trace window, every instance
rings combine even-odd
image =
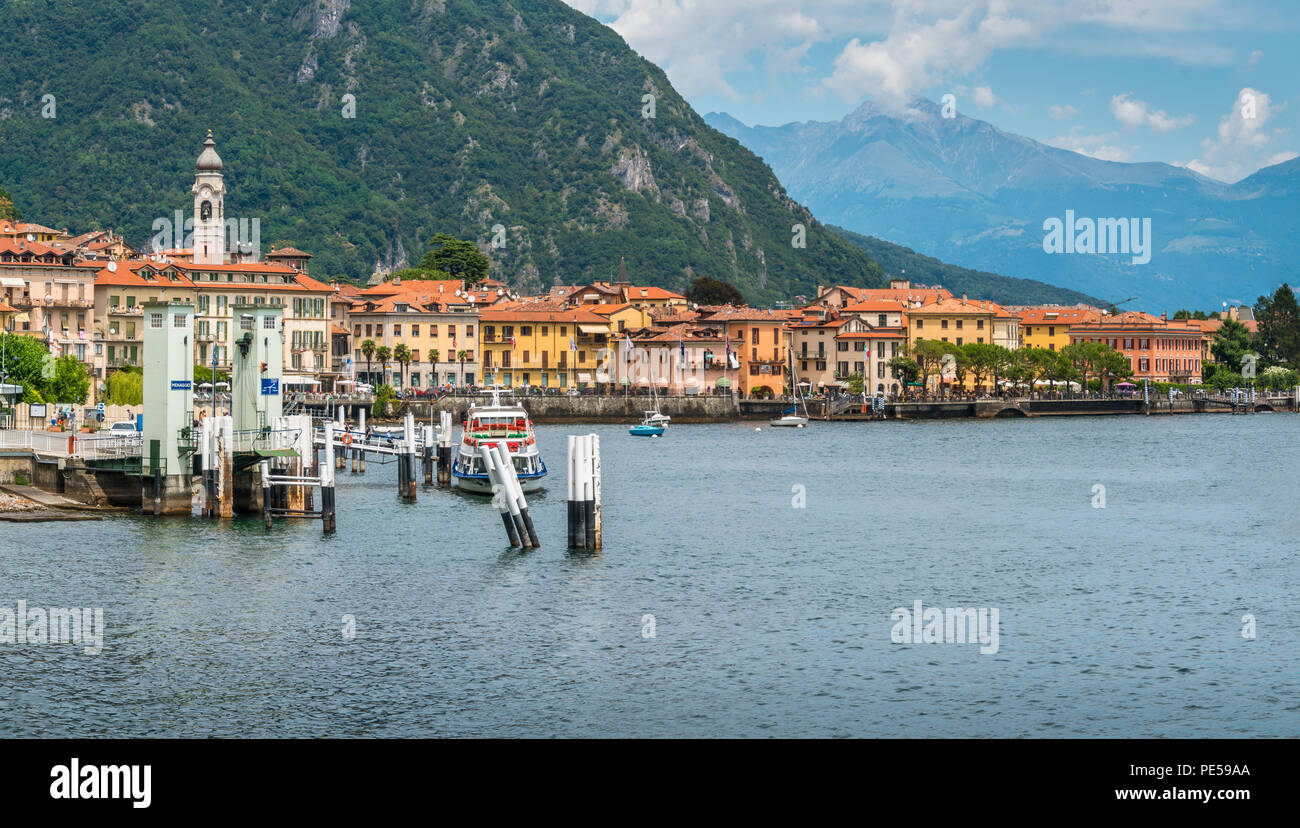
[[[150,327],[154,329],[159,329],[163,328],[163,313],[150,313]]]
[[[402,327],[401,323],[393,323],[393,335],[396,337],[402,337]]]
[[[884,351],[885,347],[885,343],[882,341],[877,341],[877,358],[884,358],[885,354]]]
[[[984,328],[984,320],[980,319],[982,320],[977,320],[977,330],[983,330]]]
[[[268,330],[274,330],[276,321],[275,317],[267,315],[263,317],[263,329]]]
[[[883,314],[878,314],[878,326],[883,327],[887,325],[887,315],[882,313]]]
[[[108,301],[108,307],[115,308],[119,306],[120,296],[109,296]]]
[[[947,329],[949,326],[949,320],[945,319],[944,319],[942,320],[941,321],[941,329]]]
[[[174,328],[183,328],[187,327],[188,314],[176,314],[173,318],[173,324]]]
[[[918,318],[917,320],[916,318],[916,328],[919,329],[923,328],[923,322],[924,320]]]
[[[752,344],[756,345],[759,344],[760,329],[756,327],[757,328],[752,329]]]
[[[521,326],[521,336],[532,336],[532,326]]]
[[[958,330],[963,328],[963,320],[959,319],[956,322],[955,326]]]
[[[411,337],[420,337],[420,326],[417,324],[412,324],[411,329]]]

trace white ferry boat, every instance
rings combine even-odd
[[[540,456],[532,423],[525,409],[520,405],[502,404],[500,398],[507,389],[495,388],[482,393],[491,395],[491,402],[486,405],[472,405],[466,416],[462,438],[451,469],[453,487],[463,491],[479,494],[491,494],[491,483],[479,456],[478,445],[504,444],[512,459],[521,488],[525,493],[534,492],[542,488],[542,480],[548,471]]]

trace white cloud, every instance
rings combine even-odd
[[[1085,134],[1082,127],[1076,126],[1070,129],[1068,135],[1056,137],[1047,142],[1051,145],[1102,160],[1126,162],[1131,161],[1138,147],[1137,145],[1125,145],[1117,143],[1120,133]]]
[[[1258,63],[1262,57],[1263,53],[1261,50],[1253,50],[1249,57],[1248,64],[1248,68],[1254,68]]]
[[[1051,105],[1049,108],[1049,116],[1055,120],[1065,120],[1071,118],[1077,114],[1077,109],[1071,105]]]
[[[1007,3],[989,3],[983,15],[977,14],[974,5],[961,6],[952,16],[921,20],[911,14],[914,4],[902,3],[898,9],[888,36],[882,40],[865,43],[859,38],[851,39],[835,60],[833,74],[822,82],[846,101],[854,101],[868,95],[894,101],[906,100],[917,91],[954,75],[967,74],[979,68],[994,50],[1031,38],[1035,33],[1035,25],[1011,12]],[[932,12],[932,7],[926,5],[923,10]]]
[[[979,108],[984,109],[992,107],[998,102],[989,85],[975,87],[972,93],[972,99]]]
[[[1129,93],[1113,96],[1110,105],[1110,111],[1117,121],[1127,129],[1135,129],[1146,125],[1158,132],[1167,132],[1193,124],[1196,119],[1191,115],[1173,117],[1161,110],[1152,110],[1146,102],[1138,100],[1132,100]]]
[[[1215,138],[1206,138],[1202,143],[1203,151],[1198,158],[1188,162],[1186,166],[1204,175],[1233,184],[1264,166],[1283,161],[1296,156],[1291,150],[1278,150],[1270,144],[1276,136],[1265,130],[1265,126],[1276,111],[1268,94],[1246,86],[1239,93],[1228,113],[1221,118]]]

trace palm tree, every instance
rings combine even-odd
[[[407,372],[413,355],[409,347],[404,344],[399,344],[394,347],[393,355],[394,359],[399,363],[399,369],[402,380],[402,387],[405,388],[407,381]]]
[[[371,374],[371,361],[375,354],[377,345],[373,339],[365,339],[361,344],[361,351],[367,362],[367,379],[373,382]]]
[[[440,359],[440,349],[430,349],[428,352],[429,360],[431,367],[431,378],[430,385],[436,385],[437,369],[437,364]]]
[[[463,387],[465,384],[465,377],[464,364],[469,356],[467,350],[459,350],[456,355],[456,359],[460,362],[460,383]]]
[[[382,379],[381,384],[388,384],[387,368],[387,364],[392,357],[392,349],[388,346],[384,345],[377,348],[375,352],[375,358],[381,362]]]

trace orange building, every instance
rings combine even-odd
[[[1114,316],[1106,316],[1096,323],[1087,323],[1071,326],[1069,333],[1071,343],[1088,341],[1101,342],[1122,353],[1129,359],[1135,381],[1201,383],[1206,333],[1199,327],[1182,320],[1172,321],[1141,312],[1128,312]]]
[[[718,324],[723,325],[730,340],[739,343],[736,354],[739,366],[736,383],[737,390],[747,396],[755,393],[779,395],[785,393],[787,350],[785,326],[792,316],[797,316],[799,311],[779,311],[743,307],[725,306],[700,317],[701,324]]]

